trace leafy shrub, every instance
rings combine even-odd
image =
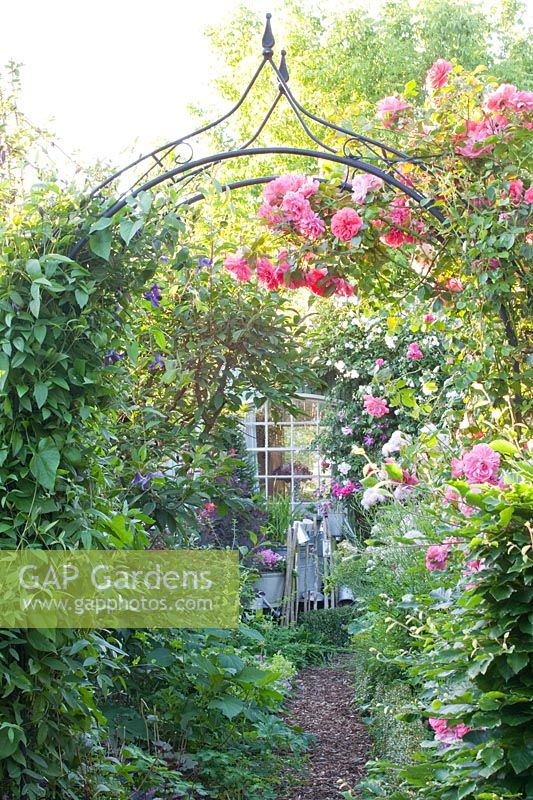
[[[358,610],[350,605],[329,609],[319,609],[302,615],[299,622],[299,627],[304,629],[316,641],[323,642],[332,648],[346,648],[350,642],[349,626],[357,616]]]

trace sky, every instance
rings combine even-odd
[[[92,0],[20,0],[3,5],[0,26],[0,66],[11,60],[22,63],[22,109],[35,125],[46,127],[56,135],[59,143],[68,154],[78,153],[83,163],[90,164],[99,159],[121,164],[132,154],[137,155],[160,143],[174,139],[190,130],[192,123],[186,107],[192,102],[208,106],[212,92],[208,86],[216,63],[204,33],[205,27],[222,21],[238,4],[237,0]],[[246,0],[246,4],[262,17],[268,9],[269,0]],[[262,52],[258,41],[258,59]]]

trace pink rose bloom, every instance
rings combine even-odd
[[[354,295],[354,288],[349,282],[342,278],[332,278],[335,285],[335,295],[349,297]]]
[[[309,201],[298,192],[289,191],[285,195],[281,204],[281,208],[292,222],[299,223],[303,220],[310,217],[313,213]]]
[[[279,211],[274,207],[267,204],[264,204],[259,207],[257,214],[258,216],[266,221],[269,226],[274,227],[282,222],[283,218]]]
[[[451,465],[451,474],[453,478],[459,478],[463,477],[464,473],[464,466],[462,457],[458,459],[456,458],[452,458]]]
[[[525,192],[524,199],[525,203],[532,204],[533,202],[533,185],[528,188],[529,189]]]
[[[425,561],[427,569],[431,572],[439,570],[441,571],[446,569],[448,554],[448,546],[444,545],[431,545],[426,552],[426,557]]]
[[[377,361],[375,362],[376,366],[380,368],[384,366],[385,364],[385,360],[381,357],[375,360]]]
[[[493,270],[498,269],[501,265],[499,259],[495,257],[488,259],[477,259],[472,262],[472,269],[481,271],[485,271],[488,269]]]
[[[501,115],[498,115],[490,120],[485,119],[480,121],[468,121],[467,126],[466,133],[457,138],[465,141],[464,145],[456,148],[456,152],[468,158],[474,158],[491,152],[495,146],[492,143],[482,147],[482,144],[488,137],[496,134],[500,134],[507,125],[507,118]]]
[[[326,269],[313,269],[306,274],[306,286],[311,292],[319,296],[324,296],[325,293],[329,286],[330,282],[327,278],[328,273]]]
[[[377,112],[376,116],[382,123],[385,127],[390,128],[396,122],[401,111],[409,108],[409,104],[404,100],[396,96],[388,96],[379,101],[377,105]]]
[[[283,277],[284,271],[278,267],[274,267],[268,258],[264,257],[257,260],[256,267],[257,276],[260,283],[262,285],[270,291],[274,291],[280,288],[283,284]]]
[[[299,175],[287,174],[275,179],[267,184],[263,190],[263,196],[266,203],[271,206],[279,206],[287,192],[296,192],[302,185],[305,179]]]
[[[429,315],[425,315],[424,320],[425,323],[431,323],[435,321],[436,319],[436,317],[432,314],[427,314]]]
[[[461,501],[461,496],[458,491],[451,486],[447,485],[445,488],[443,498],[443,504],[447,505]]]
[[[514,179],[509,182],[509,187],[508,194],[511,199],[512,203],[517,205],[521,203],[523,192],[524,186],[522,180],[518,179]]]
[[[365,203],[368,192],[380,189],[384,183],[382,179],[376,176],[364,172],[363,174],[357,175],[352,182],[352,198],[355,203],[360,205]]]
[[[476,484],[481,483],[495,483],[498,479],[498,472],[501,458],[499,453],[497,453],[485,444],[479,444],[474,446],[471,450],[465,453],[462,458],[463,468],[468,482]]]
[[[477,559],[477,560],[466,561],[466,566],[462,573],[465,576],[469,576],[480,572],[485,569],[485,559]]]
[[[248,282],[253,274],[246,258],[238,255],[233,255],[231,256],[227,256],[224,262],[224,267],[240,282]]]
[[[343,208],[334,214],[331,221],[331,230],[334,236],[343,241],[349,241],[358,234],[363,224],[363,221],[357,212],[351,208]]]
[[[376,418],[379,418],[390,412],[387,400],[376,398],[371,395],[364,395],[364,408],[370,415]]]
[[[461,499],[458,504],[458,509],[465,517],[469,517],[473,515],[476,511],[476,507],[470,506]]]
[[[517,89],[514,85],[506,84],[501,84],[497,89],[488,95],[484,106],[485,110],[497,112],[509,109],[513,109],[516,101]]]
[[[455,278],[449,278],[445,285],[445,288],[453,292],[459,292],[463,291],[464,287],[461,281]]]
[[[448,721],[444,719],[433,718],[429,718],[429,723],[431,727],[435,732],[435,737],[440,741],[446,744],[452,744],[459,741],[468,733],[473,729],[463,723],[455,725],[450,725]]]
[[[533,111],[533,92],[527,91],[517,91],[512,100],[511,108],[518,113],[527,113]],[[527,127],[531,127],[532,124],[524,123]]]
[[[452,64],[441,58],[440,58],[431,66],[426,75],[426,88],[428,92],[434,91],[443,87],[447,82],[448,75],[452,68]]]
[[[409,344],[407,352],[407,358],[411,360],[416,360],[424,358],[424,355],[419,346],[417,342],[415,342]]]
[[[312,212],[311,214],[303,218],[298,224],[298,229],[300,233],[308,239],[315,240],[321,237],[325,230],[325,223],[316,213]]]
[[[410,215],[410,210],[407,206],[407,197],[396,197],[391,203],[388,210],[387,217],[395,226],[402,227],[409,227],[411,214]]]
[[[380,239],[383,243],[391,247],[396,248],[402,247],[405,244],[410,244],[415,242],[415,238],[411,235],[397,228],[392,227],[384,236],[380,237]]]

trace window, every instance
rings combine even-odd
[[[302,414],[296,418],[283,410],[273,419],[269,402],[259,409],[251,409],[245,418],[245,436],[247,448],[257,472],[260,490],[269,498],[280,494],[290,496],[292,506],[316,501],[316,497],[322,490],[325,478],[329,478],[329,470],[324,470],[321,463],[321,457],[317,441],[321,423],[321,413],[324,400],[320,395],[300,395],[295,404],[301,408]]]

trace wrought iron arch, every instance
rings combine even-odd
[[[207,173],[212,166],[225,161],[257,156],[280,154],[331,162],[345,167],[345,175],[340,187],[350,191],[352,178],[358,171],[378,176],[387,184],[419,204],[440,223],[446,223],[446,217],[437,206],[411,183],[407,183],[400,167],[404,163],[414,164],[429,173],[431,156],[411,156],[387,144],[357,133],[346,127],[332,123],[309,111],[297,100],[288,85],[289,75],[285,50],[282,50],[279,66],[274,63],[274,40],[269,12],[262,39],[262,60],[238,101],[225,113],[213,121],[180,138],[159,147],[136,159],[108,177],[92,190],[87,201],[102,200],[103,209],[97,218],[111,218],[126,206],[129,199],[166,182],[186,186],[197,177]],[[272,70],[277,92],[269,108],[252,136],[239,148],[194,158],[194,144],[198,138],[230,119],[246,101],[263,70],[268,67]],[[275,109],[284,98],[310,142],[314,144],[314,149],[287,145],[253,146],[264,131]],[[274,179],[275,174],[230,182],[223,186],[222,190],[232,190],[266,183]],[[327,131],[334,131],[341,144],[334,148],[310,128],[310,123],[314,123]],[[203,194],[198,191],[181,201],[180,205],[191,205],[203,199]],[[71,254],[75,258],[89,238],[85,236],[76,243]],[[107,192],[121,183],[125,184],[110,202]],[[182,157],[179,151],[185,146],[187,154]]]

